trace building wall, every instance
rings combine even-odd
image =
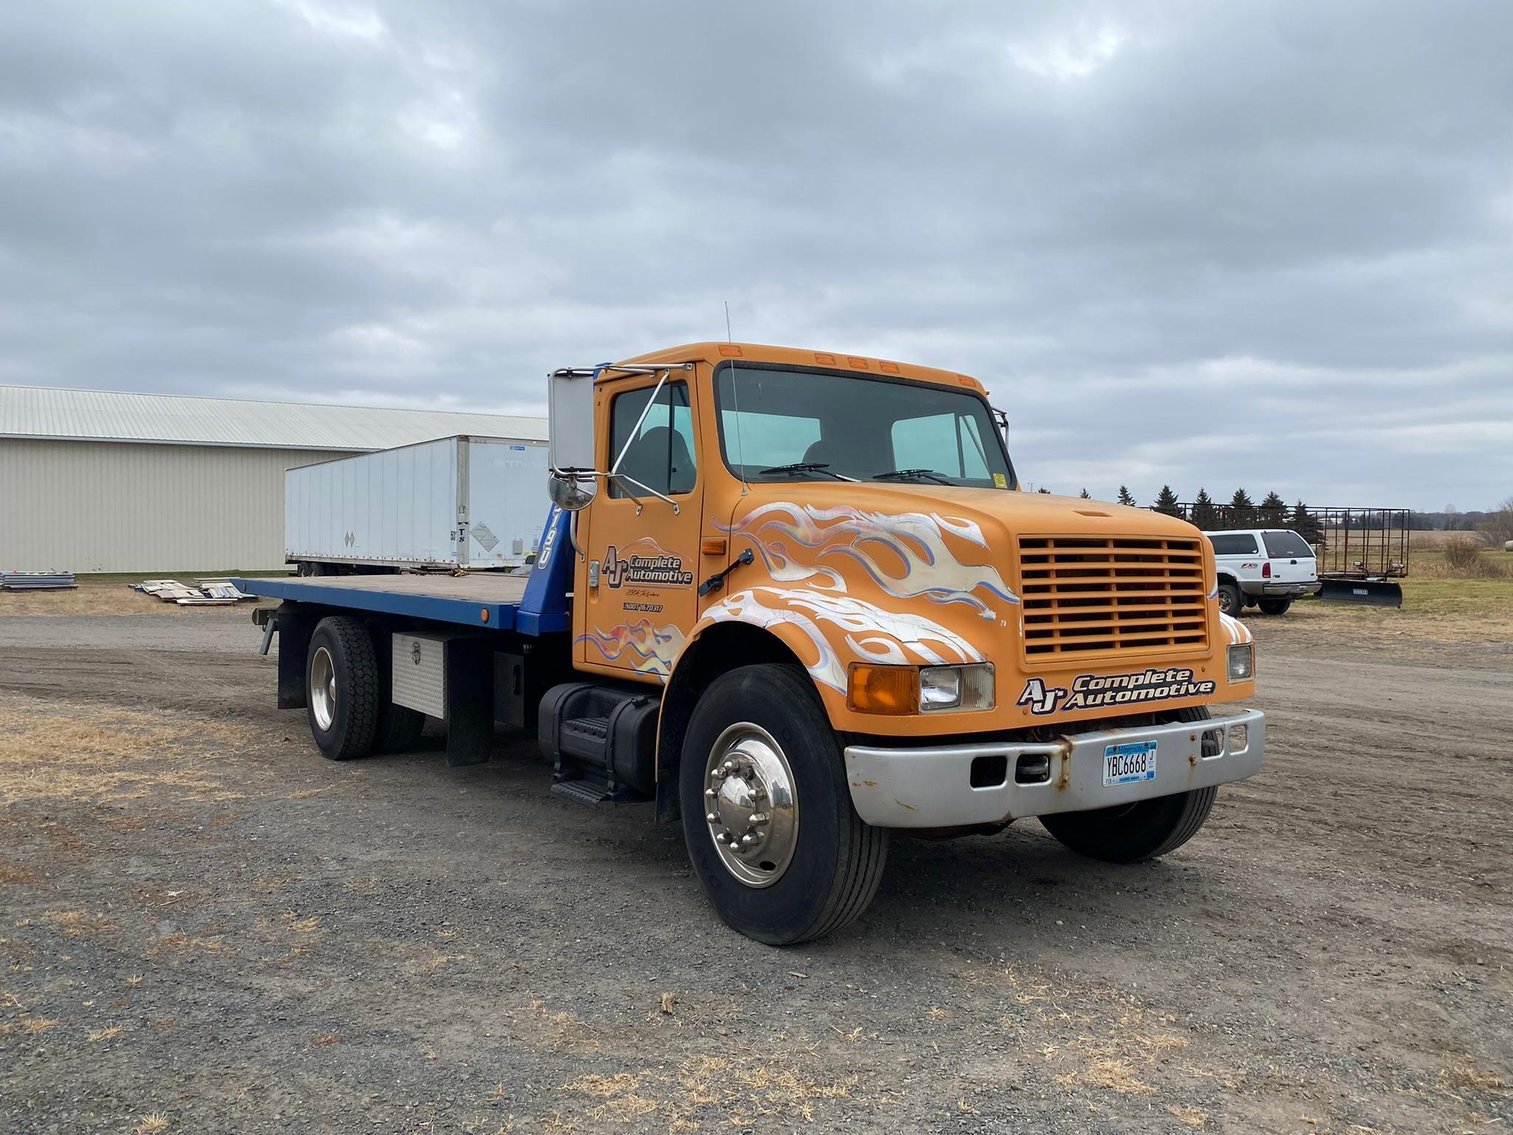
[[[67,570],[86,572],[172,573],[270,570],[283,568],[283,476],[285,469],[342,456],[326,451],[42,440],[0,439],[0,570]]]

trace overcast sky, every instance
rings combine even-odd
[[[0,383],[544,413],[545,372],[724,334],[727,300],[735,338],[877,355],[975,373],[1012,417],[1012,452],[1026,482],[1109,498],[1123,482],[1146,504],[1163,484],[1227,498],[1237,486],[1317,503],[1487,509],[1513,494],[1513,6],[1491,2],[981,4],[410,2],[196,0],[62,5],[10,0],[0,6]]]

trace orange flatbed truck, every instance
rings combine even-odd
[[[1146,510],[1022,491],[984,386],[968,375],[859,356],[735,343],[700,343],[550,376],[550,509],[530,574],[384,575],[237,581],[243,591],[284,600],[258,617],[279,641],[279,705],[306,709],[317,747],[336,760],[413,746],[426,716],[445,719],[450,762],[487,760],[496,722],[537,731],[558,793],[594,807],[650,801],[659,820],[680,821],[693,869],[717,914],[736,931],[772,945],[813,940],[858,918],[875,895],[892,831],[939,836],[991,832],[1032,816],[1074,852],[1128,864],[1171,852],[1193,836],[1208,817],[1219,785],[1255,774],[1264,756],[1264,716],[1254,709],[1209,712],[1255,693],[1252,635],[1218,608],[1214,553],[1195,527]]]

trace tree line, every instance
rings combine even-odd
[[[1243,487],[1236,489],[1227,503],[1216,501],[1201,487],[1192,502],[1181,502],[1170,485],[1163,485],[1151,507],[1153,511],[1187,520],[1202,530],[1220,530],[1262,527],[1291,528],[1310,542],[1317,542],[1321,535],[1319,521],[1301,500],[1291,506],[1275,491],[1268,492],[1258,505]],[[1133,506],[1139,504],[1126,486],[1120,485],[1118,503]]]

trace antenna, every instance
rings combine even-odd
[[[733,342],[733,337],[731,332],[731,328],[729,308],[728,300],[724,301],[725,317],[727,328],[727,342]]]

